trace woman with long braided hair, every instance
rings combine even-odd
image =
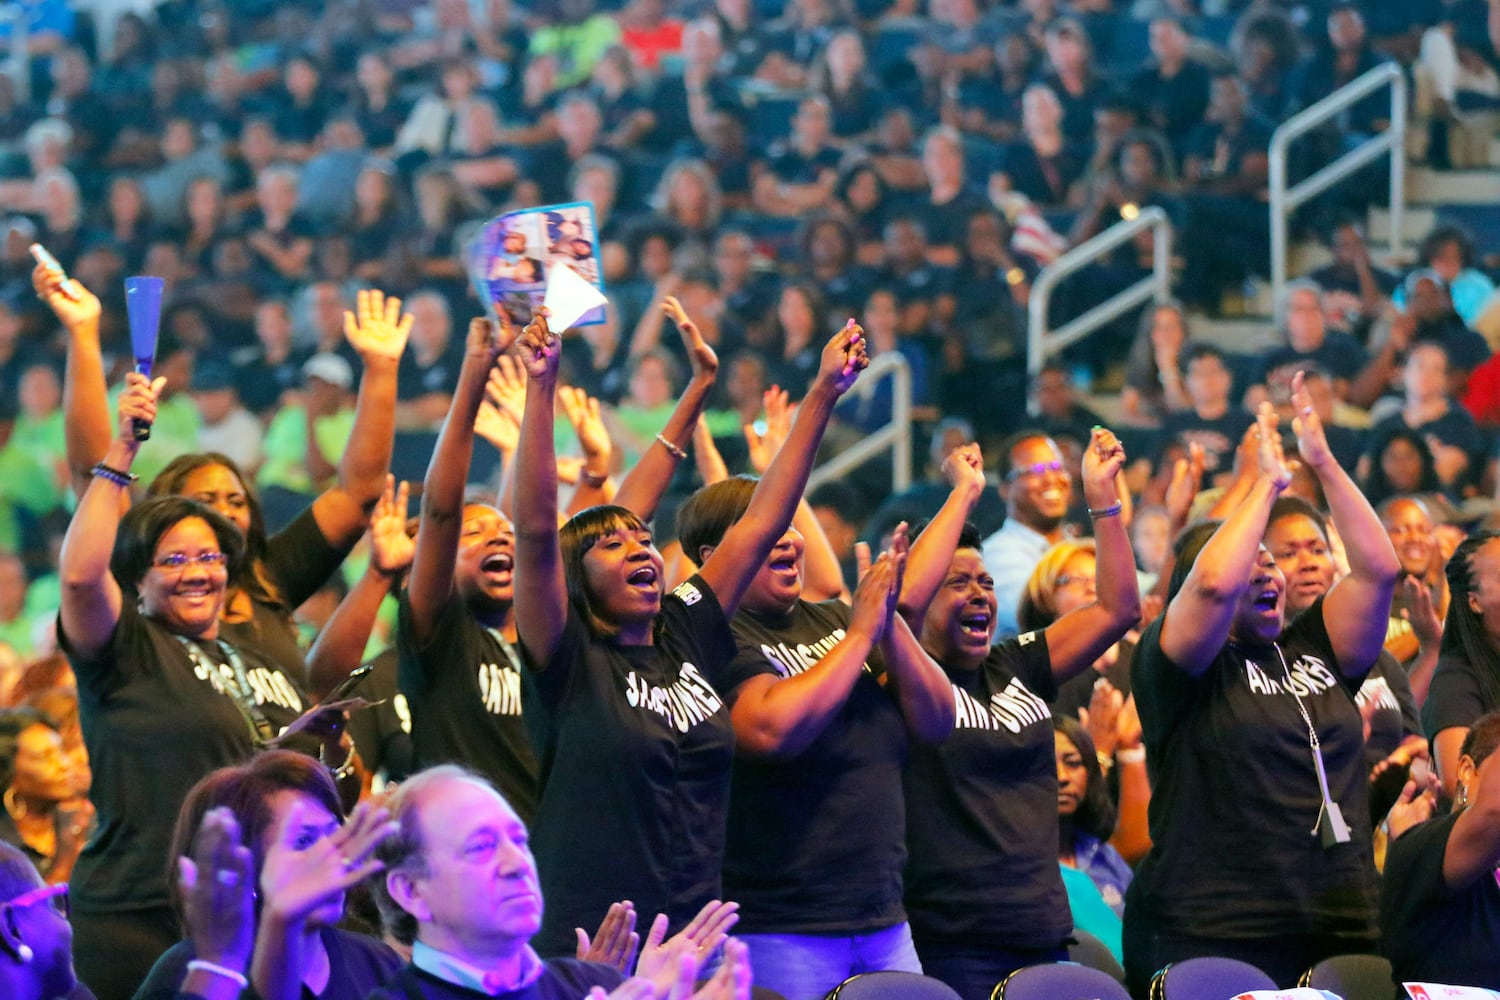
[[[1422,712],[1423,728],[1432,745],[1446,799],[1454,796],[1461,747],[1475,719],[1500,707],[1500,533],[1484,530],[1464,540],[1449,559],[1446,570],[1451,596],[1445,620],[1439,661]]]

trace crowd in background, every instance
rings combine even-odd
[[[224,635],[274,652],[239,680],[264,708],[228,723],[279,729],[366,659],[388,700],[348,721],[360,755],[342,754],[357,794],[441,760],[462,760],[499,787],[522,820],[540,818],[541,885],[567,921],[610,885],[562,885],[552,872],[568,850],[544,819],[577,805],[534,779],[568,771],[570,685],[539,681],[525,729],[414,730],[412,716],[447,711],[433,637],[463,634],[463,655],[499,664],[475,696],[519,720],[521,660],[592,665],[608,616],[570,588],[549,614],[489,605],[482,556],[464,568],[471,528],[489,537],[516,520],[516,573],[544,574],[558,556],[526,549],[539,467],[577,490],[563,515],[612,499],[632,514],[578,531],[655,533],[665,585],[715,594],[713,609],[690,599],[652,628],[689,630],[704,666],[768,639],[740,621],[778,603],[712,560],[721,545],[771,561],[805,558],[777,543],[807,470],[767,471],[802,408],[819,429],[795,440],[797,463],[855,442],[891,419],[889,383],[829,381],[829,338],[850,358],[899,353],[911,369],[921,467],[908,491],[891,494],[889,458],[808,492],[793,522],[807,542],[806,601],[855,600],[832,618],[776,625],[813,643],[879,622],[866,655],[899,680],[880,726],[942,727],[919,701],[923,685],[988,660],[964,646],[963,627],[987,632],[1008,680],[1047,696],[1045,795],[1012,803],[1051,814],[1053,746],[1061,788],[1061,859],[1074,923],[1099,933],[1136,977],[1153,952],[1121,922],[1132,870],[1173,828],[1146,779],[1174,745],[1132,696],[1136,644],[1152,644],[1147,665],[1188,663],[1160,614],[1186,582],[1172,576],[1193,523],[1251,512],[1283,579],[1287,618],[1323,599],[1389,604],[1382,663],[1340,670],[1363,715],[1353,723],[1370,803],[1352,827],[1373,861],[1385,852],[1381,821],[1478,793],[1480,716],[1500,708],[1500,610],[1490,592],[1500,399],[1500,302],[1483,234],[1440,222],[1407,263],[1375,260],[1363,224],[1385,181],[1368,170],[1297,217],[1332,261],[1289,284],[1274,309],[1275,346],[1240,352],[1193,336],[1193,323],[1234,309],[1268,258],[1266,145],[1276,124],[1386,60],[1413,80],[1411,159],[1441,168],[1487,166],[1500,117],[1500,0],[1400,4],[912,0],[592,4],[588,2],[163,3],[102,28],[58,1],[21,4],[31,21],[29,79],[0,76],[0,686],[11,712],[0,718],[1,838],[25,847],[49,884],[67,882],[86,843],[86,894],[75,924],[95,942],[121,930],[130,907],[167,944],[179,935],[160,869],[189,846],[159,830],[131,857],[129,803],[117,794],[137,758],[94,749],[135,731],[107,712],[119,634],[153,643],[149,590],[128,601],[152,552],[94,565],[87,613],[68,621],[79,583],[84,527],[88,491],[140,481],[223,510],[213,528],[230,579]],[[463,253],[478,226],[499,211],[574,200],[593,205],[608,304],[605,322],[536,348],[554,369],[498,349],[480,366],[469,318],[481,313]],[[1060,252],[1153,205],[1174,222],[1174,292],[1026,376],[1026,310],[1033,278]],[[995,607],[942,640],[938,579],[915,609],[891,569],[877,569],[861,606],[858,541],[905,561],[908,529],[931,519],[943,532],[910,543],[913,567],[981,557]],[[702,692],[672,675],[659,697],[734,716],[734,739],[772,758],[806,749],[739,661]],[[952,872],[906,869],[917,954],[952,983],[992,976],[953,943],[967,935],[928,909]],[[1049,318],[1064,321],[1150,271],[1149,234],[1060,286]],[[122,277],[160,275],[167,290],[153,383],[132,379]],[[1291,169],[1303,176],[1388,123],[1382,97],[1359,103],[1296,149]],[[1056,899],[1042,893],[996,934],[1030,924],[1012,959],[1055,958]],[[387,546],[405,529],[389,467],[427,504],[406,589]],[[1373,909],[1307,929],[1320,943],[1372,950]],[[726,883],[755,886],[731,802],[729,844],[688,843],[724,857]],[[153,437],[119,465],[116,417],[150,409]],[[1296,641],[1331,665],[1362,644],[1305,624]],[[182,788],[238,756],[222,746],[158,777]],[[1112,435],[1079,397],[1086,384],[1120,389]],[[1118,515],[1140,606],[1125,598],[1114,538],[1087,540]],[[679,931],[704,899],[672,889],[655,902]],[[1096,615],[1048,637],[1050,668],[1021,646],[1082,607]],[[496,522],[471,526],[466,484],[500,496]],[[769,934],[777,908],[750,888],[748,939]],[[774,497],[712,485],[743,469],[765,474]],[[735,763],[735,781],[775,800],[776,774]],[[1168,929],[1151,866],[1138,911]],[[1204,938],[1263,937],[1234,921],[1205,924]],[[34,263],[31,244],[44,244],[76,286]],[[552,955],[573,927],[547,923],[537,941]],[[837,908],[808,934],[858,931]],[[1101,649],[1058,645],[1087,621]],[[900,885],[876,925],[902,926]],[[1356,511],[1335,466],[1369,503]],[[388,316],[375,289],[404,300]],[[830,863],[793,853],[788,868]]]

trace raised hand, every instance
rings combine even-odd
[[[704,376],[711,377],[717,374],[719,362],[716,352],[704,339],[698,327],[693,323],[677,298],[671,295],[665,295],[663,302],[663,310],[678,328],[692,366],[694,377]]]
[[[513,453],[519,445],[519,424],[507,413],[487,400],[481,403],[475,417],[475,434],[488,441],[499,450],[506,453]]]
[[[1299,369],[1293,377],[1291,398],[1294,409],[1292,427],[1297,439],[1298,451],[1303,461],[1316,471],[1326,463],[1336,461],[1326,438],[1326,433],[1314,406],[1311,394],[1306,386],[1303,372]]]
[[[752,423],[744,425],[751,467],[758,474],[764,474],[789,433],[795,409],[790,403],[788,392],[777,385],[773,385],[763,393],[766,432],[762,435]]]
[[[301,801],[292,803],[265,855],[260,882],[264,910],[289,924],[304,922],[315,910],[329,903],[366,878],[382,870],[384,864],[372,855],[379,843],[397,832],[397,825],[390,820],[388,809],[361,802],[338,830],[308,846],[300,844],[305,806]]]
[[[853,596],[850,631],[868,637],[877,644],[883,637],[890,620],[891,610],[899,596],[900,589],[898,583],[900,577],[895,556],[888,550],[878,557],[860,579]]]
[[[50,264],[37,263],[32,272],[33,287],[39,298],[47,304],[62,323],[70,330],[76,330],[91,324],[97,325],[101,312],[99,299],[76,279],[69,278],[61,268]]]
[[[344,330],[346,339],[365,361],[376,359],[398,361],[404,351],[413,321],[413,315],[401,311],[401,299],[394,297],[387,298],[379,289],[358,291],[355,311],[346,310],[344,314]]]
[[[415,541],[407,532],[408,510],[410,483],[402,480],[398,488],[394,475],[387,474],[385,487],[372,515],[370,523],[371,563],[377,571],[386,576],[396,576],[410,567],[415,554]]]
[[[1189,455],[1176,461],[1173,466],[1172,475],[1164,497],[1164,504],[1174,525],[1185,524],[1193,502],[1201,488],[1202,478],[1206,464],[1206,456],[1201,443],[1193,442],[1189,444]]]
[[[550,330],[547,321],[547,310],[539,309],[523,331],[517,344],[521,364],[530,380],[541,382],[555,382],[561,354],[561,339]]]
[[[509,416],[518,426],[523,416],[526,391],[526,373],[520,362],[514,354],[504,352],[496,360],[494,368],[490,371],[486,391],[486,399],[503,414]]]
[[[1259,473],[1270,480],[1279,493],[1291,484],[1292,475],[1284,457],[1275,406],[1268,401],[1261,401],[1256,414],[1256,460]]]
[[[859,372],[868,367],[869,360],[862,328],[851,318],[842,329],[828,342],[821,355],[819,370],[815,378],[815,384],[825,386],[838,395],[845,393],[854,385]]]
[[[986,487],[982,453],[978,444],[965,444],[952,450],[942,464],[942,471],[950,484],[956,489],[965,485],[981,491]]]
[[[1097,426],[1092,429],[1091,439],[1085,447],[1082,462],[1082,480],[1085,496],[1090,507],[1108,506],[1119,502],[1117,478],[1127,458],[1123,446],[1110,430]]]
[[[589,396],[585,390],[575,387],[563,386],[558,389],[557,396],[566,416],[573,428],[588,461],[601,474],[607,474],[612,456],[612,441],[600,413],[600,405],[597,399]]]
[[[628,901],[613,902],[592,939],[583,928],[575,928],[577,939],[576,956],[579,960],[597,962],[611,966],[626,974],[633,968],[640,940],[635,930],[636,914],[632,902]]]
[[[1101,676],[1094,683],[1087,712],[1083,718],[1085,727],[1100,753],[1112,755],[1117,747],[1119,717],[1124,708],[1125,700],[1121,692],[1106,678]]]
[[[1402,580],[1401,591],[1405,605],[1401,612],[1403,618],[1410,622],[1414,634],[1422,645],[1430,648],[1442,640],[1443,620],[1436,608],[1430,588],[1420,579],[1407,573]]]
[[[178,891],[186,931],[198,958],[237,971],[244,971],[249,961],[255,936],[254,881],[253,855],[243,843],[240,826],[230,809],[221,807],[207,811],[192,843],[192,857],[178,857]]]
[[[167,381],[164,375],[151,380],[135,371],[126,374],[125,389],[119,398],[117,431],[119,440],[127,444],[133,453],[140,444],[134,434],[134,421],[140,420],[150,424],[155,421],[159,396]]]
[[[705,418],[700,415],[695,425],[692,441],[693,453],[699,474],[705,485],[722,481],[730,477],[727,466],[714,440]]]

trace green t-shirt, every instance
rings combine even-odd
[[[283,407],[273,419],[263,440],[265,459],[256,481],[262,489],[279,486],[297,493],[312,494],[318,491],[306,471],[307,435],[305,411],[301,405]],[[319,449],[329,462],[336,465],[351,438],[355,415],[353,408],[345,408],[334,414],[315,419],[314,432]]]
[[[532,56],[553,54],[556,64],[554,88],[558,92],[588,81],[594,66],[609,48],[620,40],[620,27],[613,17],[597,13],[577,25],[555,25],[541,28],[532,34],[528,49]]]

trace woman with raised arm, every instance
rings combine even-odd
[[[343,678],[334,671],[321,669],[316,658],[304,664],[291,612],[326,582],[364,532],[368,517],[383,490],[393,447],[397,368],[412,320],[401,314],[399,298],[386,299],[380,291],[360,291],[357,312],[345,312],[345,335],[363,363],[354,427],[338,468],[338,481],[281,531],[268,537],[258,501],[248,480],[230,458],[216,453],[185,454],[174,458],[148,487],[148,496],[178,495],[213,507],[239,531],[246,557],[237,567],[222,609],[226,637],[241,645],[252,645],[289,672],[313,694],[325,694]],[[87,488],[91,468],[110,448],[107,394],[98,340],[99,300],[80,283],[52,267],[40,265],[33,272],[33,285],[69,331],[68,372],[65,400],[68,463],[79,495]]]
[[[905,851],[900,776],[910,734],[923,741],[940,741],[952,730],[953,699],[946,679],[895,611],[906,554],[905,525],[898,528],[891,548],[861,581],[851,607],[836,598],[816,602],[803,599],[804,535],[789,524],[757,571],[731,624],[739,652],[725,668],[708,676],[728,702],[737,743],[724,865],[724,892],[741,904],[741,928],[761,984],[793,1000],[817,1000],[852,974],[883,971],[921,971],[902,904],[901,875]],[[729,533],[748,512],[758,484],[750,477],[733,477],[700,489],[678,511],[678,532],[685,552],[702,565],[729,541]]]
[[[1257,476],[1245,499],[1221,525],[1199,525],[1179,539],[1166,612],[1143,633],[1131,675],[1154,785],[1150,814],[1151,851],[1139,866],[1127,896],[1124,942],[1128,985],[1144,997],[1156,972],[1170,962],[1205,954],[1236,958],[1258,966],[1282,986],[1294,986],[1301,972],[1333,954],[1371,951],[1376,943],[1375,882],[1362,719],[1355,697],[1382,649],[1390,597],[1401,568],[1378,516],[1331,452],[1300,375],[1294,379],[1295,432],[1302,461],[1315,473],[1346,549],[1350,572],[1289,624],[1286,619],[1287,581],[1262,542],[1275,501],[1293,478],[1282,456],[1274,408],[1263,402],[1257,416]]]
[[[417,767],[460,762],[492,781],[528,823],[536,809],[536,762],[521,718],[520,663],[513,619],[515,540],[510,520],[491,504],[465,501],[476,419],[494,363],[515,341],[513,328],[476,318],[470,323],[463,361],[446,420],[439,433],[425,479],[415,554],[406,590],[401,597],[397,633],[400,685],[410,707]]]
[[[663,593],[664,565],[644,521],[621,505],[580,511],[559,530],[552,429],[560,344],[541,315],[527,329],[519,347],[530,378],[517,463],[522,489],[516,497],[517,571],[527,584],[516,593],[516,619],[523,653],[526,720],[539,755],[542,795],[532,838],[548,905],[537,947],[544,954],[571,954],[575,927],[595,925],[615,900],[631,899],[640,912],[666,912],[675,930],[719,893],[733,740],[728,710],[707,677],[725,666],[737,650],[728,625],[756,573],[789,523],[834,404],[867,363],[860,331],[851,323],[826,345],[816,383],[800,408],[788,440],[757,488],[748,510],[697,574],[668,594]],[[690,434],[697,414],[670,443],[680,449]]]
[[[1087,668],[1139,620],[1140,604],[1133,557],[1115,481],[1126,454],[1112,432],[1096,427],[1083,456],[1082,482],[1097,542],[1097,597],[1046,627],[991,646],[997,610],[993,581],[983,563],[978,532],[965,522],[985,489],[982,458],[976,445],[957,448],[943,465],[955,489],[913,544],[901,598],[901,611],[919,632],[923,647],[945,671],[957,709],[953,734],[939,746],[913,742],[904,775],[907,823],[906,907],[924,972],[946,982],[968,1000],[987,1000],[996,984],[1020,966],[1066,959],[1065,942],[1074,925],[1059,866],[1059,784],[1049,700],[1059,685]]]
[[[177,939],[176,920],[160,875],[169,847],[170,820],[191,785],[214,768],[239,763],[298,716],[305,706],[297,681],[280,664],[222,634],[221,619],[228,581],[243,562],[243,536],[217,510],[177,495],[146,500],[123,514],[132,463],[141,445],[134,437],[132,419],[152,420],[159,386],[132,372],[120,401],[117,435],[97,466],[66,534],[60,559],[61,597],[58,638],[78,678],[81,720],[93,773],[92,796],[99,828],[76,862],[72,880],[78,969],[101,1000],[128,999],[156,957]]]

